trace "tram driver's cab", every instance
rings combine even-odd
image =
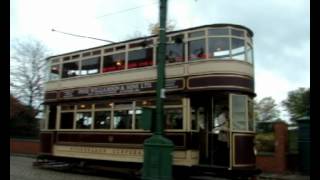
[[[225,93],[221,93],[208,96],[209,95],[201,96],[196,95],[190,98],[191,104],[191,128],[199,131],[199,156],[200,154],[199,164],[204,164],[232,168],[254,166],[255,162],[255,158],[253,148],[254,133],[253,108],[252,100],[249,96],[245,95]]]

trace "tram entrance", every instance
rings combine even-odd
[[[228,133],[224,133],[229,126],[228,117],[229,111],[228,113],[229,107],[228,94],[224,94],[217,96],[195,97],[191,98],[192,118],[198,123],[199,133],[199,140],[200,148],[199,146],[200,154],[200,164],[221,166],[225,167],[229,167],[229,151],[230,145]]]

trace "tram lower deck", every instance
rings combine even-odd
[[[174,143],[174,151],[172,155],[173,165],[177,167],[194,168],[215,168],[227,170],[239,170],[244,169],[255,172],[254,137],[251,96],[242,93],[215,91],[207,91],[209,92],[182,94],[169,94],[165,103],[165,118],[164,122],[165,132],[165,136]],[[59,127],[54,130],[47,129],[41,131],[41,154],[51,158],[76,159],[80,161],[106,161],[106,165],[125,164],[129,163],[137,164],[133,167],[142,167],[144,150],[143,149],[143,142],[153,134],[150,130],[143,130],[141,126],[141,116],[143,107],[155,108],[155,98],[151,96],[145,97],[132,98],[128,97],[101,101],[100,99],[79,101],[76,102],[72,101],[50,104],[51,109],[58,109],[48,112],[48,127]],[[222,141],[220,135],[221,127],[218,117],[226,106],[228,111],[228,124],[223,125],[229,129],[226,137]],[[239,109],[239,105],[246,108]]]

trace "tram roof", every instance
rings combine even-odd
[[[254,34],[252,30],[242,25],[226,23],[220,23],[218,24],[209,24],[195,27],[184,29],[167,32],[166,34],[172,34],[181,32],[185,31],[189,31],[202,28],[209,27],[217,28],[218,27],[225,27],[229,26],[237,28],[239,28],[247,30],[250,36],[253,37]],[[106,47],[115,45],[125,43],[132,41],[142,40],[158,36],[159,35],[151,35],[149,36],[141,37],[127,40],[113,43],[105,45],[98,46],[90,48],[74,51],[48,57],[47,60],[53,58],[60,56],[68,55],[69,54],[73,54],[79,52],[91,50],[98,48]]]

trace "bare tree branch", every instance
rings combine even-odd
[[[36,112],[39,112],[40,106],[43,100],[44,91],[44,83],[46,76],[46,72],[48,64],[45,59],[48,57],[49,53],[48,49],[40,42],[36,40],[32,39],[28,40],[17,40],[13,42],[12,48],[13,52],[11,57],[10,74],[10,90],[12,94],[28,106],[34,108]]]

